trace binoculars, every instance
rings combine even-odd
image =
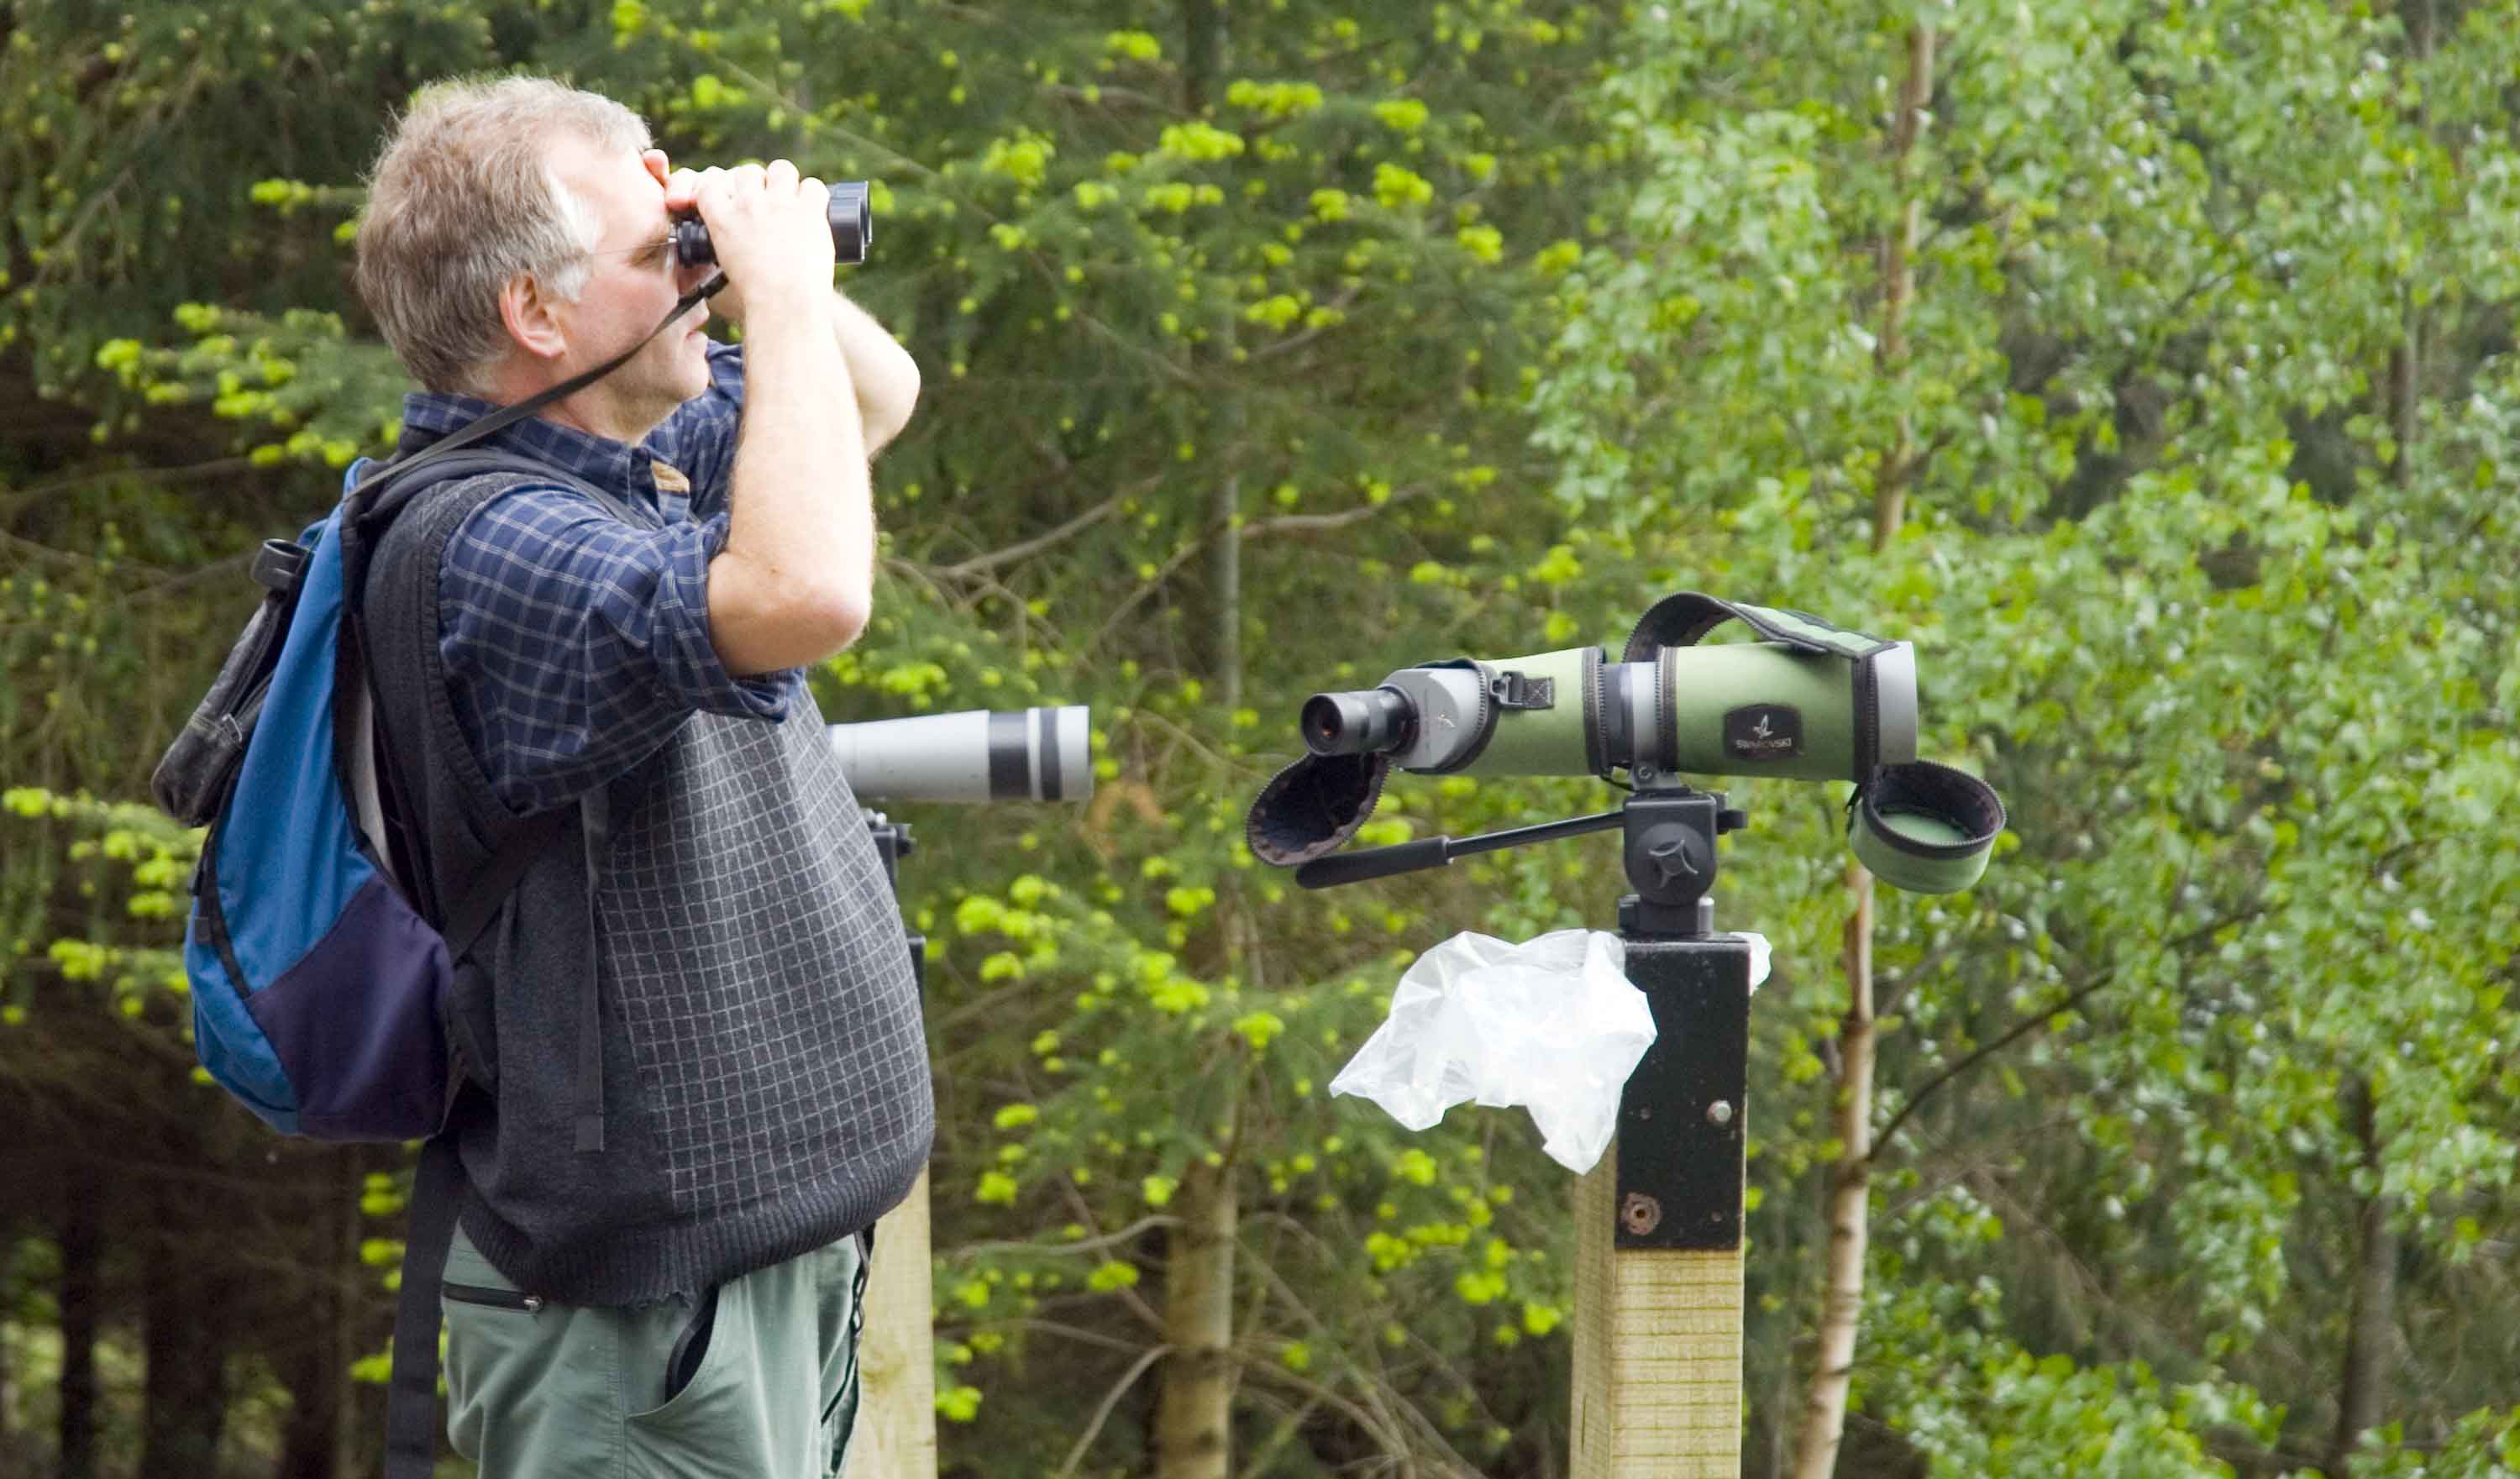
[[[831,186],[828,217],[839,265],[857,265],[865,260],[872,237],[872,213],[868,181],[849,181]],[[705,224],[696,213],[679,217],[672,224],[671,239],[678,262],[685,267],[715,264],[716,258]]]

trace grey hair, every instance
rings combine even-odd
[[[499,294],[512,278],[527,273],[562,299],[573,301],[586,285],[599,225],[590,207],[558,179],[547,158],[556,137],[573,136],[604,150],[645,151],[652,141],[645,121],[617,102],[548,79],[516,77],[449,80],[424,89],[396,123],[370,176],[370,197],[357,230],[356,288],[406,369],[428,391],[479,393],[511,344],[501,315]]]

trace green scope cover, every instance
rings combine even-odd
[[[1928,761],[1888,766],[1858,791],[1849,806],[1849,842],[1858,861],[1882,880],[1905,891],[1937,894],[1957,892],[1972,886],[1983,874],[1998,834],[2005,828],[2005,811],[1994,789],[1977,777]]]

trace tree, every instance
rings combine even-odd
[[[1772,28],[1750,10],[1642,22],[1610,96],[1615,139],[1649,159],[1628,241],[1579,267],[1543,435],[1573,457],[1563,494],[1642,520],[1704,510],[1732,577],[1846,591],[1925,651],[1930,718],[2017,800],[2011,852],[1959,911],[1928,903],[1895,915],[1880,951],[1894,977],[1881,1017],[1891,1082],[1868,1162],[1892,1232],[1855,1387],[1940,1468],[2090,1465],[2076,1433],[2149,1422],[2165,1473],[2214,1461],[2288,1463],[2372,1424],[2387,1250],[2411,1233],[2447,1275],[2507,1205],[2511,1138],[2486,1129],[2510,1089],[2507,1059],[2426,1053],[2425,1040],[2497,1041],[2510,955],[2509,871],[2466,853],[2476,808],[2509,794],[2514,757],[2498,732],[2511,693],[2494,660],[2513,612],[2489,587],[2498,466],[2473,427],[2495,410],[2507,311],[2498,240],[2511,220],[2500,192],[2443,188],[2507,171],[2478,81],[2506,61],[2491,8],[2411,49],[2395,19],[2287,6],[1969,11],[1851,5]],[[2340,1349],[2314,1249],[2359,1238],[2366,1255],[2347,1391],[2304,1378],[2297,1352]],[[1925,193],[1903,379],[1872,373],[1887,336],[1863,330],[1908,291],[1882,252],[1910,178]],[[1935,29],[1933,128],[1919,157],[1887,144],[1901,37]],[[1787,1076],[1826,1077],[1833,1024],[1798,981],[1779,1047]],[[2485,353],[2410,375],[2404,301]],[[1778,1144],[1789,1170],[1844,1153],[1803,1111]],[[2363,1070],[2387,1082],[2367,1135],[2346,1109]],[[1898,499],[1906,532],[1877,551],[1860,536]],[[2341,1225],[2306,1178],[2362,1188]],[[2251,1389],[2283,1392],[2295,1424],[2282,1438]],[[2468,1411],[2451,1397],[2416,1425],[2445,1435]],[[2407,892],[2416,921],[2351,907]],[[2186,1381],[2176,1402],[2134,1358]],[[1811,936],[1779,958],[1824,958]]]

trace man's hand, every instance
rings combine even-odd
[[[797,178],[789,161],[699,171],[670,168],[662,151],[650,150],[645,158],[664,188],[667,213],[678,216],[697,209],[710,230],[712,245],[729,283],[711,301],[714,313],[748,329],[746,313],[759,306],[768,317],[801,323],[829,321],[846,365],[845,381],[860,411],[869,456],[891,440],[909,420],[918,399],[921,379],[916,364],[883,328],[830,285],[835,257],[828,216],[829,189],[815,177]],[[817,281],[812,295],[821,308],[779,296],[796,286],[786,277],[759,277],[747,260],[734,255],[720,237],[728,227],[741,231],[759,226],[748,246],[788,242],[810,234],[812,252],[785,266]],[[794,218],[814,212],[811,231]],[[739,206],[746,219],[736,225]]]
[[[740,324],[755,309],[778,314],[822,315],[832,288],[835,252],[828,218],[830,189],[816,177],[802,177],[792,162],[779,158],[765,166],[748,164],[730,169],[674,170],[665,183],[665,208],[671,216],[697,211],[707,228],[713,251],[729,285],[712,301],[713,310]]]

